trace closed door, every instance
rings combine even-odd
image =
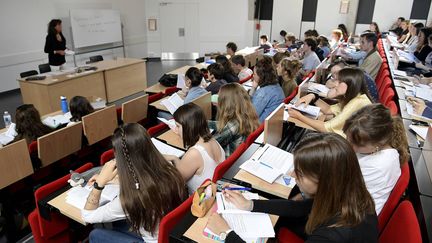
[[[160,4],[160,18],[161,28],[160,26],[161,34],[161,49],[162,53],[184,53],[199,52],[199,28],[198,7],[198,3],[172,3],[164,2]]]

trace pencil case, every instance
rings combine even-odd
[[[207,213],[212,207],[216,197],[216,184],[212,183],[211,181],[207,181],[196,190],[193,197],[193,202],[191,207],[191,211],[194,216],[199,217],[204,217]]]

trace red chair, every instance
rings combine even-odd
[[[165,123],[161,123],[159,124],[154,126],[148,129],[148,132],[151,137],[155,136],[158,133],[164,130],[170,128]]]
[[[394,90],[390,87],[391,88],[387,88],[385,92],[384,92],[382,96],[381,95],[379,96],[380,100],[381,103],[385,105],[387,104],[394,99],[395,94]]]
[[[100,165],[102,166],[107,162],[113,159],[114,159],[114,151],[115,150],[112,149],[108,150],[103,153],[102,154],[100,158]]]
[[[120,124],[120,121],[122,121],[122,107],[117,107],[116,110],[116,112],[118,124]]]
[[[399,114],[399,110],[398,107],[394,101],[391,101],[386,104],[384,104],[388,109],[389,107],[392,116],[398,115]]]
[[[287,104],[297,95],[298,89],[298,85],[293,92],[287,97],[285,98],[283,102],[286,104]]]
[[[422,242],[421,233],[417,217],[411,202],[406,200],[404,201],[398,206],[387,225],[384,229],[379,238],[379,243],[391,243],[395,242],[414,243],[418,243]]]
[[[378,216],[378,220],[379,232],[381,233],[388,222],[395,209],[408,186],[410,175],[409,169],[408,162],[405,162],[403,166],[401,168],[401,174],[390,195],[383,207],[379,215]]]
[[[171,95],[179,90],[179,88],[175,87],[170,87],[166,89],[165,88],[164,94],[168,96]]]
[[[190,197],[176,208],[164,216],[161,220],[159,224],[159,226],[158,243],[169,243],[169,234],[172,230],[190,209],[193,201],[193,195],[190,196]],[[203,183],[203,184],[210,180],[206,179]]]
[[[253,78],[253,74],[251,75],[250,76],[243,79],[238,82],[241,84],[242,84],[248,81]]]
[[[392,89],[391,84],[392,86],[392,82],[389,76],[386,76],[383,81],[379,87],[377,87],[378,89],[379,97],[383,97],[387,91]]]
[[[148,99],[148,104],[152,103],[163,98],[164,96],[165,95],[161,92],[159,93],[157,93],[149,96]]]
[[[255,141],[264,130],[264,123],[262,123],[259,127],[246,138],[245,142],[248,148],[254,141]]]
[[[59,179],[45,185],[37,189],[34,194],[36,203],[36,209],[30,214],[28,219],[31,227],[34,238],[37,243],[42,242],[71,242],[69,228],[68,218],[64,216],[59,213],[54,212],[50,212],[50,220],[47,220],[41,217],[39,213],[39,206],[38,202],[44,198],[66,186],[67,185],[67,181],[71,176],[68,174]],[[75,170],[80,173],[81,173],[90,169],[94,166],[90,163],[88,163]]]
[[[216,167],[214,172],[212,181],[215,182],[220,179],[222,178],[226,171],[230,170],[229,169],[241,155],[245,152],[248,147],[245,143],[242,143],[230,156]]]
[[[278,242],[281,243],[302,243],[305,241],[287,228],[281,228],[278,233],[277,238]]]

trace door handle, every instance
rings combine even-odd
[[[179,37],[184,37],[185,35],[185,28],[179,28]]]

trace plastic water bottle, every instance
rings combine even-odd
[[[3,116],[5,127],[7,128],[11,125],[12,121],[11,116],[8,112],[9,111],[5,111]]]
[[[67,113],[69,111],[68,109],[68,105],[67,98],[64,96],[62,96],[60,97],[61,101],[61,108],[63,113]]]

